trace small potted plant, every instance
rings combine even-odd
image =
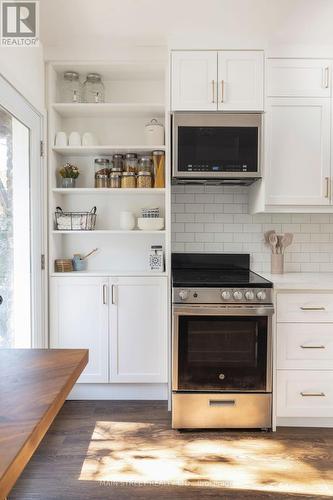
[[[80,172],[79,171],[78,167],[67,162],[64,166],[60,168],[59,173],[61,177],[62,180],[61,185],[62,188],[74,188],[76,183],[76,179],[78,178]]]

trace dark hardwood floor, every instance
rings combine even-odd
[[[204,500],[238,498],[243,500],[266,499],[282,500],[294,498],[308,499],[333,498],[333,429],[281,428],[275,433],[247,432],[181,432],[170,430],[170,417],[164,402],[84,401],[66,402],[38,449],[10,494],[10,500],[46,500],[55,499],[78,500],[111,499],[121,500],[136,499],[197,499]]]

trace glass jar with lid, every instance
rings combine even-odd
[[[101,79],[101,75],[97,73],[89,73],[86,77],[83,87],[84,102],[89,103],[103,103],[105,99],[105,89]]]
[[[136,188],[136,176],[134,172],[123,172],[121,179],[121,188]]]
[[[113,155],[113,170],[116,171],[120,171],[120,173],[123,169],[123,155],[118,153],[117,153]]]
[[[151,156],[142,156],[139,161],[139,166],[138,168],[140,172],[144,171],[152,173],[152,160]]]
[[[132,172],[136,173],[138,170],[138,163],[137,154],[133,153],[127,153],[125,156],[124,166],[124,170],[127,172]]]
[[[146,171],[139,171],[137,177],[137,188],[152,188],[152,175],[150,172]]]
[[[121,183],[122,173],[118,171],[114,171],[112,170],[109,176],[109,187],[112,188],[121,188]]]
[[[104,188],[108,187],[109,183],[110,164],[109,159],[105,158],[97,158],[94,160],[95,180],[95,187],[98,188]]]
[[[61,85],[61,102],[67,103],[82,102],[82,85],[79,80],[79,73],[72,71],[64,72],[63,79]]]

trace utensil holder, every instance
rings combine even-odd
[[[271,257],[271,273],[274,274],[283,274],[284,270],[284,255],[282,254],[272,254]]]

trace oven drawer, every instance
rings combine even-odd
[[[277,369],[310,369],[329,370],[333,369],[333,324],[319,323],[320,324],[312,323],[307,324],[301,323],[281,323],[277,325]]]
[[[255,428],[271,428],[271,394],[236,394],[228,393],[221,394],[193,393],[173,393],[172,398],[172,428],[178,429],[187,428]]]
[[[333,371],[308,371],[278,370],[277,375],[277,417],[333,417]]]
[[[314,323],[333,322],[333,293],[277,293],[277,321],[280,322]]]

